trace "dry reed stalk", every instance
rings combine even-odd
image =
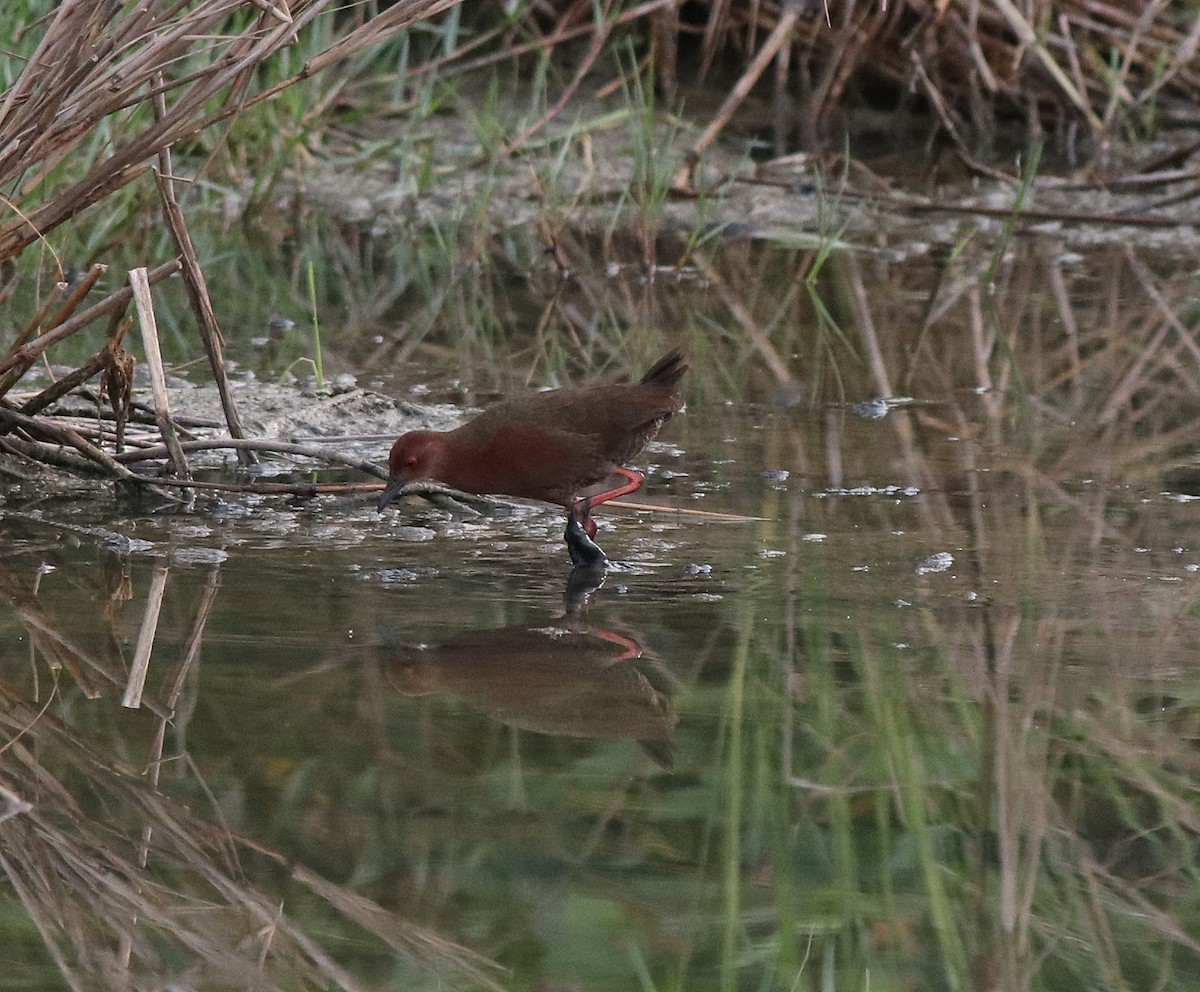
[[[88,459],[64,450],[60,445],[28,440],[16,437],[0,437],[0,450],[19,456],[33,462],[53,466],[75,475],[92,476],[104,475],[93,462]]]
[[[166,714],[159,718],[156,734],[151,746],[147,770],[149,785],[157,792],[159,785],[168,725],[176,722],[177,706],[186,678],[198,661],[204,632],[215,604],[220,585],[220,567],[216,566],[210,569],[208,579],[190,631],[181,648],[181,655],[173,673],[165,680],[162,701]],[[153,838],[153,824],[147,823],[143,828],[142,843],[139,849],[138,862],[143,869],[148,865],[151,842]],[[258,968],[263,968],[267,949],[265,945],[258,961]]]
[[[122,312],[116,311],[113,315],[113,322],[118,325],[108,336],[110,341],[90,359],[77,369],[59,379],[54,383],[26,401],[20,406],[21,412],[31,416],[35,415],[104,370],[114,361],[116,349],[132,324],[132,319],[122,320]]]
[[[366,473],[386,481],[388,474],[371,462],[320,446],[270,439],[207,438],[180,442],[179,448],[183,453],[207,450],[248,450],[257,452],[305,457],[329,464],[346,466]],[[162,445],[126,453],[116,458],[121,464],[160,459],[168,453],[166,448]]]
[[[250,88],[258,69],[318,16],[335,16],[336,0],[293,0],[288,4],[259,0],[201,0],[190,4],[161,0],[136,4],[66,0],[29,30],[43,30],[36,52],[0,99],[0,186],[11,191],[6,218],[0,225],[0,263],[9,259],[79,212],[143,175],[157,155],[159,191],[167,224],[181,257],[154,270],[144,286],[181,268],[231,435],[244,438],[245,431],[228,386],[220,329],[172,181],[171,146],[304,78],[381,41],[418,20],[453,7],[458,0],[400,0],[374,18],[364,20],[278,85],[253,95]],[[128,362],[111,335],[133,291],[126,287],[76,317],[72,315],[105,269],[97,265],[58,307],[64,288],[58,284],[0,360],[0,399],[47,349],[106,313],[114,314],[109,348],[27,403],[26,415],[35,415],[74,386],[104,370],[118,421],[118,451],[128,410]],[[188,473],[170,421],[149,293],[138,305],[156,396],[156,413],[176,472]],[[56,180],[56,169],[90,139],[100,122],[109,122],[111,138],[103,153],[77,181]],[[49,451],[34,437],[22,437],[7,446],[30,458]],[[250,14],[249,27],[239,33],[226,30],[235,18]],[[78,460],[60,453],[50,456],[56,464],[80,468]],[[243,465],[256,461],[253,447],[235,449]],[[139,118],[126,112],[142,104],[152,107],[153,116]],[[177,69],[191,58],[204,66],[191,72]],[[94,463],[96,452],[71,441]]]
[[[499,50],[471,59],[464,58],[479,46],[480,39],[474,39],[452,52],[411,69],[409,74],[415,79],[433,73],[467,73],[532,54],[545,54],[558,46],[591,33],[595,30],[589,22],[565,26],[529,41],[518,42],[507,39]],[[637,6],[617,12],[612,21],[612,27],[634,24],[641,20],[675,8],[679,0],[647,0]],[[410,109],[414,104],[410,102],[397,109]]]
[[[1017,119],[1031,113],[1031,130],[1055,125],[1072,118],[1097,138],[1115,136],[1150,108],[1162,119],[1176,113],[1187,122],[1200,98],[1200,16],[1177,0],[1026,0],[1020,4],[1010,0],[904,0],[883,4],[870,0],[853,0],[839,5],[798,4],[791,0],[759,0],[745,4],[712,0],[688,6],[689,24],[680,24],[673,39],[663,33],[669,19],[659,10],[647,16],[661,87],[668,94],[675,88],[681,33],[702,31],[699,76],[707,73],[722,50],[748,66],[725,104],[708,125],[702,145],[712,142],[774,56],[776,62],[775,103],[794,96],[799,109],[797,124],[803,134],[820,135],[834,116],[863,90],[884,83],[893,88],[900,102],[919,84],[941,122],[974,162],[973,149],[987,146],[1002,118]],[[1102,53],[1120,53],[1115,71]]]
[[[132,288],[126,285],[98,303],[15,349],[0,361],[0,397],[4,396],[20,379],[36,359],[53,345],[79,332],[101,316],[124,310],[133,296]],[[180,263],[176,260],[172,260],[148,272],[147,279],[150,285],[180,270]]]
[[[537,120],[532,123],[507,145],[502,154],[503,159],[509,158],[534,135],[563,111],[601,54],[605,43],[609,37],[613,26],[611,15],[614,0],[605,0],[604,4],[596,13],[596,21],[592,40],[588,50],[580,61],[572,78],[562,90],[554,104]]]
[[[674,179],[673,185],[677,190],[690,191],[694,188],[694,167],[700,156],[729,122],[737,108],[743,103],[767,67],[790,41],[801,11],[799,0],[785,0],[782,14],[762,47],[732,89],[715,116],[689,150],[685,166]]]
[[[252,886],[239,864],[239,850],[251,850],[283,865],[343,923],[352,923],[384,945],[411,955],[430,968],[454,970],[473,986],[495,987],[491,962],[257,844],[203,819],[154,788],[153,779],[61,719],[48,703],[35,707],[10,683],[0,680],[0,799],[5,800],[5,834],[0,866],[69,988],[182,987],[250,987],[266,989],[341,988],[350,992],[363,987],[308,934],[313,924],[302,925],[282,912],[278,898]],[[146,704],[165,721],[171,717],[188,658],[166,689],[166,700]],[[84,791],[99,802],[86,813],[62,782],[85,783]],[[216,587],[214,571],[196,619],[201,630]],[[0,592],[7,592],[12,577],[0,574]],[[187,655],[194,660],[198,639]]]
[[[177,476],[187,479],[191,474],[171,417],[166,379],[159,346],[157,327],[146,269],[138,268],[129,271],[129,279],[132,287],[147,364],[149,368],[157,423],[167,450],[170,470]]]
[[[287,8],[241,0],[203,0],[191,5],[159,0],[134,5],[67,0],[50,16],[38,50],[0,101],[0,186],[21,191],[13,206],[17,216],[0,226],[0,261],[8,259],[74,215],[145,173],[151,160],[173,144],[239,112],[243,108],[391,36],[416,21],[448,9],[459,0],[400,0],[385,12],[360,25],[311,60],[297,74],[251,99],[224,102],[216,112],[209,108],[226,91],[244,84],[258,67],[295,40],[297,33],[322,13],[332,16],[335,0],[296,0]],[[53,188],[44,201],[24,207],[19,201],[50,177],[55,167],[84,143],[100,121],[159,96],[170,97],[153,120],[131,133],[115,127],[111,152],[93,165],[83,177],[64,188]],[[207,67],[177,79],[172,73],[175,63],[206,50]],[[220,30],[235,14],[255,13],[254,27],[238,36]]]
[[[11,354],[13,350],[28,341],[43,325],[50,310],[61,298],[67,287],[66,282],[56,282],[37,312],[23,330],[19,332],[10,346],[7,353]]]
[[[140,481],[124,466],[115,461],[112,457],[71,428],[57,424],[47,418],[37,418],[0,406],[0,424],[6,425],[5,430],[21,429],[27,436],[35,439],[39,437],[61,446],[65,445],[78,451],[88,462],[94,471],[111,478],[132,481]]]
[[[247,483],[200,480],[155,479],[155,487],[184,487],[208,491],[263,495],[292,496],[301,499],[310,499],[323,495],[345,495],[350,496],[380,492],[385,487],[380,483]]]
[[[245,438],[246,434],[236,404],[230,391],[224,358],[224,340],[214,312],[206,281],[187,228],[184,214],[177,201],[171,176],[170,149],[165,149],[161,154],[163,169],[155,175],[162,200],[164,218],[179,252],[183,278],[197,323],[230,433],[234,438]],[[238,460],[244,466],[257,464],[257,458],[251,450],[238,449]],[[155,100],[157,108],[161,96]]]

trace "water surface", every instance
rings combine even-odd
[[[652,511],[605,511],[599,539],[616,564],[597,589],[572,584],[559,511],[533,507],[499,519],[453,518],[416,500],[379,515],[368,498],[201,497],[191,511],[140,499],[49,494],[31,482],[7,488],[1,521],[0,689],[6,698],[3,759],[6,964],[11,988],[275,984],[281,987],[723,988],[1186,988],[1198,962],[1195,764],[1200,533],[1180,446],[1190,407],[1173,410],[1098,345],[1064,349],[1062,327],[1025,352],[978,349],[965,320],[951,332],[908,323],[872,358],[870,335],[855,331],[860,360],[817,382],[802,329],[771,339],[796,382],[772,382],[763,347],[731,349],[691,328],[680,333],[698,358],[689,406],[642,459]],[[386,388],[444,395],[460,375],[444,368],[398,374]],[[139,708],[136,668],[139,641],[151,651]]]

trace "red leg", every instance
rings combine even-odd
[[[591,508],[599,504],[636,491],[644,484],[644,477],[641,473],[618,466],[613,466],[613,472],[624,477],[627,481],[624,485],[590,496],[579,499],[570,507],[569,512],[580,524],[589,539],[594,539],[597,532],[597,525],[590,515]]]
[[[590,538],[595,536],[596,526],[589,514],[592,508],[602,503],[637,491],[644,484],[644,477],[641,473],[619,466],[614,466],[613,471],[628,480],[624,485],[575,501],[572,511],[581,522]]]
[[[644,477],[641,473],[619,466],[614,466],[614,472],[622,476],[628,481],[625,485],[588,497],[588,510],[599,504],[635,492],[640,489],[644,482]]]

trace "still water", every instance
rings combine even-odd
[[[883,394],[868,370],[845,380],[845,400],[787,404],[765,387],[752,402],[701,388],[722,374],[700,360],[689,408],[642,458],[651,510],[602,512],[599,540],[616,564],[597,589],[572,584],[559,513],[536,508],[498,519],[457,519],[412,499],[380,516],[368,497],[204,499],[187,513],[149,501],[80,499],[10,484],[0,517],[0,688],[4,961],[6,988],[996,989],[1186,989],[1200,964],[1200,899],[1197,895],[1200,531],[1188,474],[1104,417],[1126,374],[1086,359],[1075,388],[1047,358],[1022,367],[1019,398],[1010,380],[981,385],[968,338],[959,361],[942,340],[907,384],[917,403],[853,405]],[[763,367],[745,352],[727,357],[734,374]]]

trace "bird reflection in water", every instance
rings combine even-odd
[[[453,695],[509,727],[550,735],[583,739],[636,741],[661,768],[672,769],[671,737],[677,718],[669,697],[653,685],[646,671],[667,674],[642,662],[642,646],[629,636],[588,624],[570,615],[538,628],[519,626],[462,632],[440,643],[417,646],[384,645],[381,653],[386,679],[398,690],[407,696]]]

